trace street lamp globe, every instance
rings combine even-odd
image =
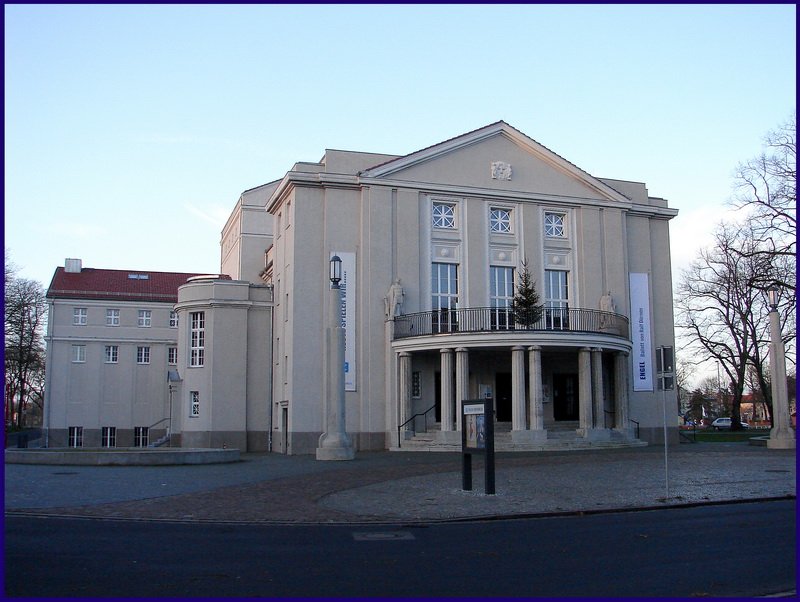
[[[338,285],[342,278],[342,262],[341,258],[337,255],[333,255],[330,260],[330,273],[329,278],[334,287],[338,287]]]

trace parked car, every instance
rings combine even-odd
[[[711,423],[711,427],[717,430],[726,429],[730,429],[732,425],[732,419],[729,417],[721,417],[716,419]],[[743,429],[749,428],[749,424],[744,421],[739,421]]]

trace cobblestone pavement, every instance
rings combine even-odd
[[[775,450],[738,443],[696,443],[670,448],[665,462],[663,449],[655,446],[634,449],[500,454],[496,457],[496,495],[484,494],[484,467],[481,457],[473,457],[473,491],[462,491],[462,459],[459,453],[358,452],[354,461],[320,462],[309,456],[283,456],[275,454],[243,454],[241,462],[229,464],[144,467],[5,465],[5,510],[7,515],[37,515],[173,521],[318,524],[418,522],[601,511],[796,497],[796,450]]]

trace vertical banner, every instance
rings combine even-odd
[[[356,279],[356,255],[352,252],[332,252],[331,256],[338,255],[342,261],[342,280],[339,285],[342,290],[342,326],[345,331],[345,391],[356,391],[355,333]]]
[[[633,386],[633,391],[653,391],[652,356],[651,350],[648,273],[629,273],[630,289],[631,311],[630,317],[633,348],[632,352]]]

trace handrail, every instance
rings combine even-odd
[[[639,439],[639,429],[640,423],[632,419],[629,419],[629,421],[635,424],[636,439]]]
[[[401,429],[408,424],[420,416],[425,416],[425,428],[427,433],[427,415],[430,411],[435,409],[436,405],[435,404],[423,412],[416,413],[410,418],[400,425],[398,427],[398,448],[401,447],[400,437]],[[416,433],[415,429],[412,431]]]
[[[590,309],[544,308],[534,321],[519,320],[511,307],[479,307],[475,308],[465,308],[443,309],[400,315],[394,318],[396,339],[454,333],[499,332],[552,332],[556,331],[586,333],[595,333],[624,338],[629,337],[629,319],[624,315],[603,311]]]
[[[169,418],[164,418],[151,425],[148,427],[148,431],[154,427],[155,426],[161,423],[169,420]]]

